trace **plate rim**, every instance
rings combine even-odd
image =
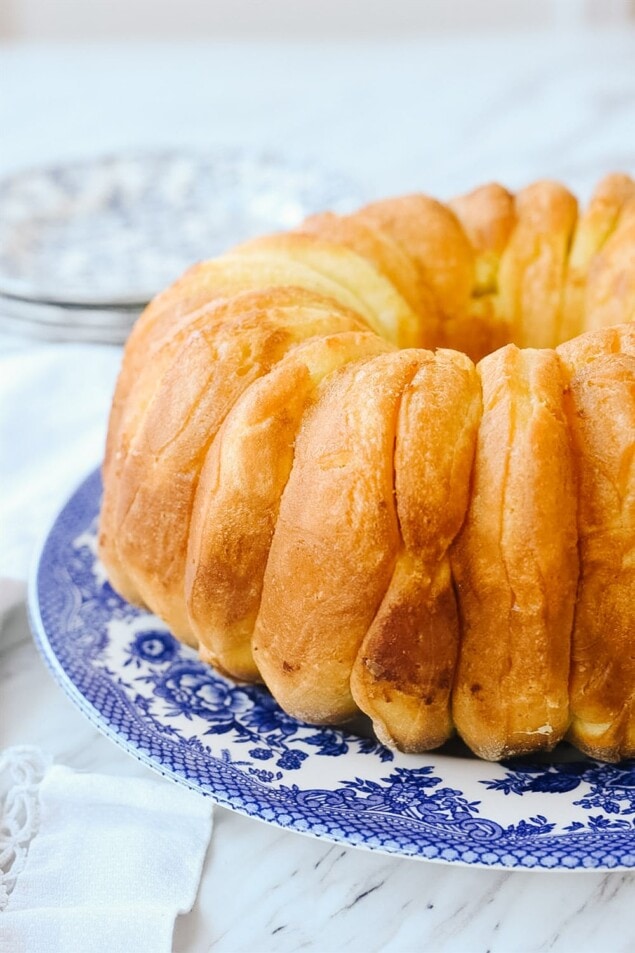
[[[604,861],[595,866],[541,865],[525,866],[521,864],[507,865],[499,858],[491,863],[480,860],[466,861],[458,857],[450,859],[442,856],[430,856],[401,849],[393,849],[366,840],[353,842],[345,833],[316,831],[311,829],[301,829],[274,817],[265,817],[232,800],[226,791],[209,790],[189,780],[185,775],[158,761],[128,740],[111,725],[95,705],[84,696],[65,669],[50,642],[43,618],[39,595],[39,578],[46,549],[61,519],[83,490],[94,480],[101,480],[101,465],[91,467],[58,507],[35,547],[29,571],[27,587],[27,608],[32,637],[46,667],[58,685],[70,700],[98,731],[136,760],[157,774],[211,800],[226,809],[285,831],[311,837],[316,840],[369,851],[389,857],[474,869],[520,873],[591,873],[600,874],[629,872],[635,870],[635,839],[633,843],[633,863],[610,865]],[[223,764],[222,759],[210,754],[209,760]],[[395,821],[407,824],[407,819],[395,817]],[[629,834],[635,838],[635,827]]]

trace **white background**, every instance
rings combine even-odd
[[[273,38],[293,37],[316,38],[324,37],[401,36],[434,32],[476,31],[480,32],[514,28],[519,29],[556,27],[567,30],[573,25],[619,24],[635,18],[635,0],[0,0],[0,36],[34,39],[159,38],[213,37],[218,36]]]

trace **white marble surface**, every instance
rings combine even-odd
[[[494,177],[513,187],[540,176],[560,177],[585,196],[602,172],[619,168],[635,173],[635,35],[537,36],[345,46],[192,45],[0,48],[0,174],[46,161],[128,149],[225,143],[270,148],[315,159],[355,177],[370,196],[422,188],[443,197]],[[635,922],[632,914],[633,874],[507,873],[438,866],[337,847],[282,831],[219,809],[196,908],[176,925],[176,951],[539,951],[625,951],[635,949]],[[17,606],[0,631],[0,747],[31,741],[75,768],[130,774],[146,770],[93,730],[50,679],[30,640],[20,592],[36,540],[73,486],[101,457],[109,399],[121,354],[110,347],[39,344],[2,338],[0,344],[0,576],[16,579]]]

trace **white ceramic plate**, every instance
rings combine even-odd
[[[608,766],[588,759],[563,744],[549,760],[489,764],[468,755],[460,746],[418,757],[391,752],[373,739],[342,730],[304,725],[285,715],[263,687],[234,685],[197,660],[195,653],[178,643],[159,620],[125,603],[112,591],[96,558],[96,528],[101,489],[99,472],[83,482],[59,515],[45,541],[31,582],[30,609],[36,641],[59,684],[97,727],[137,758],[169,777],[214,798],[220,804],[287,829],[346,844],[404,856],[478,866],[525,869],[627,869],[635,867],[635,761]]]

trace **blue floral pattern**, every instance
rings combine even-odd
[[[250,703],[245,693],[238,690],[234,690],[212,678],[209,672],[202,670],[200,664],[186,660],[175,663],[161,676],[155,679],[155,694],[167,700],[170,705],[168,715],[176,715],[181,714],[190,720],[195,714],[214,723],[207,731],[211,733],[224,733],[232,728],[238,714],[249,709]]]
[[[139,633],[132,641],[128,649],[129,658],[125,665],[132,663],[141,668],[143,662],[158,664],[172,660],[178,653],[178,644],[174,637],[167,633],[150,629]]]
[[[599,831],[606,830],[635,831],[635,764],[631,761],[618,766],[592,762],[580,762],[540,765],[529,763],[518,764],[508,763],[505,778],[482,782],[491,790],[501,791],[505,794],[523,795],[529,792],[549,794],[566,794],[577,791],[582,785],[583,796],[572,801],[574,805],[589,811],[587,823],[575,820],[565,826],[565,830],[573,832],[588,829]],[[541,817],[542,827],[547,818]],[[589,813],[594,810],[600,810],[598,814]]]
[[[124,602],[110,589],[96,555],[96,521],[101,489],[97,472],[82,485],[59,516],[44,545],[31,589],[30,606],[35,636],[44,657],[63,688],[95,725],[135,756],[169,776],[234,809],[286,828],[345,843],[418,858],[503,868],[626,869],[635,867],[635,761],[610,766],[582,758],[541,763],[518,761],[497,765],[439,752],[421,758],[387,750],[373,738],[341,729],[304,725],[283,712],[262,685],[234,685],[198,660],[194,652],[176,641],[159,620]]]

